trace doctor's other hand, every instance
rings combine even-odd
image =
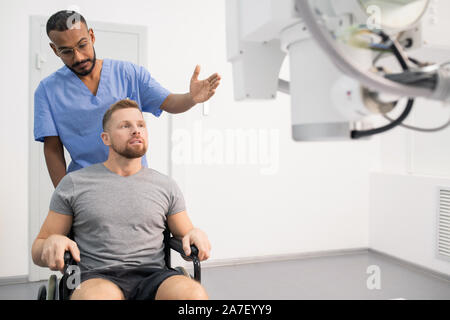
[[[69,250],[73,258],[76,262],[80,262],[80,252],[78,248],[76,243],[67,237],[60,235],[51,235],[45,240],[42,251],[41,260],[53,271],[59,271],[63,272],[64,266],[64,253]]]
[[[208,78],[204,80],[199,80],[198,77],[200,73],[200,67],[198,64],[195,69],[192,77],[190,83],[190,93],[192,100],[196,103],[200,103],[204,102],[208,100],[215,94],[216,90],[220,83],[221,78],[219,74],[215,73]]]
[[[195,245],[199,250],[198,256],[201,261],[207,260],[210,256],[211,245],[206,234],[201,230],[197,228],[194,228],[188,232],[182,239],[183,249],[186,255],[190,256],[191,252],[190,245]]]

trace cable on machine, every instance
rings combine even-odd
[[[357,139],[385,132],[394,128],[402,124],[402,123],[409,115],[411,111],[415,101],[413,98],[409,98],[407,102],[406,106],[404,110],[399,117],[388,124],[384,126],[378,128],[367,130],[351,130],[351,139]],[[402,52],[398,43],[390,38],[387,34],[380,30],[378,31],[372,31],[380,36],[383,40],[381,46],[384,43],[389,42],[388,48],[394,55],[404,71],[408,71],[409,69],[405,55],[404,56]]]

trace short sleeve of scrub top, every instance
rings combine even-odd
[[[104,59],[102,67],[99,85],[96,96],[91,92],[78,76],[65,66],[43,80],[41,82],[35,93],[34,108],[34,139],[43,143],[45,136],[59,136],[63,144],[70,154],[72,161],[69,166],[68,173],[93,164],[103,162],[107,160],[109,149],[103,142],[100,136],[103,131],[102,120],[105,112],[111,105],[120,100],[128,98],[137,102],[143,112],[149,112],[159,117],[162,112],[160,106],[170,93],[157,82],[144,67],[140,67],[129,62]],[[143,165],[148,167],[145,155],[142,160]]]
[[[34,123],[35,121],[34,132],[35,140],[40,142],[44,142],[45,137],[55,136],[59,136],[50,110],[50,106],[42,81],[36,91],[34,98],[35,104]]]

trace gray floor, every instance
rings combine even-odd
[[[395,259],[373,252],[316,258],[308,258],[286,261],[258,263],[233,266],[202,268],[202,284],[206,287],[211,299],[250,299],[254,300],[271,299],[381,299],[450,299],[450,277],[440,277],[409,265],[402,263]],[[35,299],[38,289],[42,282],[0,286],[0,299]],[[367,268],[374,265],[379,268],[380,289],[368,289],[367,280],[374,275],[367,273]]]

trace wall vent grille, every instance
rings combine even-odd
[[[439,193],[439,205],[438,228],[437,233],[438,237],[437,242],[438,255],[445,257],[450,258],[450,189],[440,188]]]

